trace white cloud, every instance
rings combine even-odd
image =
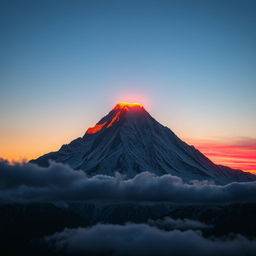
[[[164,231],[158,229],[144,224],[127,224],[123,226],[117,225],[107,225],[99,224],[90,228],[65,229],[64,231],[55,234],[46,238],[45,241],[52,249],[71,254],[106,255],[148,255],[175,255],[184,256],[190,255],[203,256],[207,255],[210,256],[223,255],[236,256],[246,255],[248,256],[256,254],[256,241],[251,241],[242,236],[236,236],[231,238],[219,239],[207,239],[202,236],[200,232],[190,230],[182,232],[178,230]]]
[[[141,173],[131,179],[125,180],[118,176],[114,177],[103,175],[98,175],[91,177],[87,177],[83,171],[76,171],[69,167],[60,163],[56,163],[52,162],[49,167],[45,168],[32,164],[10,165],[4,161],[0,163],[0,202],[13,201],[58,201],[75,200],[104,199],[109,200],[113,199],[137,201],[164,201],[180,203],[216,203],[239,202],[256,202],[256,182],[239,183],[235,182],[223,186],[199,182],[195,182],[191,184],[184,183],[179,177],[170,175],[156,176],[148,172]]]

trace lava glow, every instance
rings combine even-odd
[[[138,103],[131,103],[125,102],[121,102],[117,104],[113,110],[127,110],[127,111],[131,109],[142,109],[144,108],[142,104]]]
[[[88,128],[86,132],[86,134],[93,134],[97,133],[103,129],[104,127],[108,128],[112,126],[115,122],[119,121],[120,115],[122,111],[139,110],[144,109],[143,105],[142,105],[138,103],[134,103],[120,102],[111,110],[116,112],[113,118],[112,119],[101,124],[98,124],[93,127]]]
[[[107,125],[107,128],[112,126],[115,121],[116,123],[119,119],[119,117],[121,113],[120,111],[112,118],[111,122]]]
[[[104,122],[104,123],[96,125],[93,127],[88,128],[86,132],[88,134],[94,134],[100,131],[105,126],[107,122]]]

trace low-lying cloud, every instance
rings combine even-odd
[[[168,230],[176,229],[183,230],[188,230],[190,229],[195,230],[208,229],[214,227],[211,225],[209,225],[196,220],[186,219],[175,219],[168,217],[164,217],[166,218],[154,220],[150,219],[149,218],[148,223],[150,226],[154,226],[161,229]]]
[[[90,228],[65,229],[64,231],[55,234],[46,238],[45,241],[52,249],[72,255],[78,254],[93,255],[153,255],[195,255],[199,256],[212,255],[227,255],[231,256],[252,255],[256,255],[256,241],[251,241],[244,237],[239,235],[230,238],[218,239],[214,238],[208,239],[204,238],[200,232],[189,230],[183,232],[179,230],[165,231],[143,224],[128,224],[123,226],[106,224],[108,225],[99,224]]]
[[[164,201],[180,203],[218,203],[241,202],[256,202],[256,182],[239,183],[235,182],[223,186],[201,182],[195,182],[191,184],[184,183],[179,177],[169,175],[157,176],[148,172],[141,173],[131,179],[125,180],[119,174],[115,177],[103,175],[98,175],[91,177],[87,177],[83,171],[76,171],[66,165],[52,162],[49,167],[45,168],[32,164],[20,164],[10,165],[3,160],[0,164],[0,202],[19,201],[55,201],[78,200],[87,200],[94,199],[144,201]]]

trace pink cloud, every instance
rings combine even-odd
[[[230,141],[202,140],[193,141],[193,144],[203,153],[210,159],[217,164],[229,166],[233,168],[240,169],[254,173],[256,173],[256,138],[245,138],[243,139],[237,139]]]

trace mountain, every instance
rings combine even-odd
[[[184,181],[197,180],[208,180],[223,184],[233,181],[247,181],[256,180],[256,176],[252,174],[222,166],[216,165],[212,162],[198,150],[194,146],[190,146],[177,137],[170,129],[162,125],[158,122],[145,110],[143,106],[137,103],[119,103],[104,117],[93,127],[89,128],[83,136],[74,140],[69,144],[62,146],[59,151],[46,154],[31,162],[43,166],[47,166],[50,160],[65,163],[76,169],[84,170],[89,175],[102,174],[113,175],[117,172],[124,174],[127,177],[132,177],[141,172],[148,171],[157,175],[170,174],[181,177]]]

